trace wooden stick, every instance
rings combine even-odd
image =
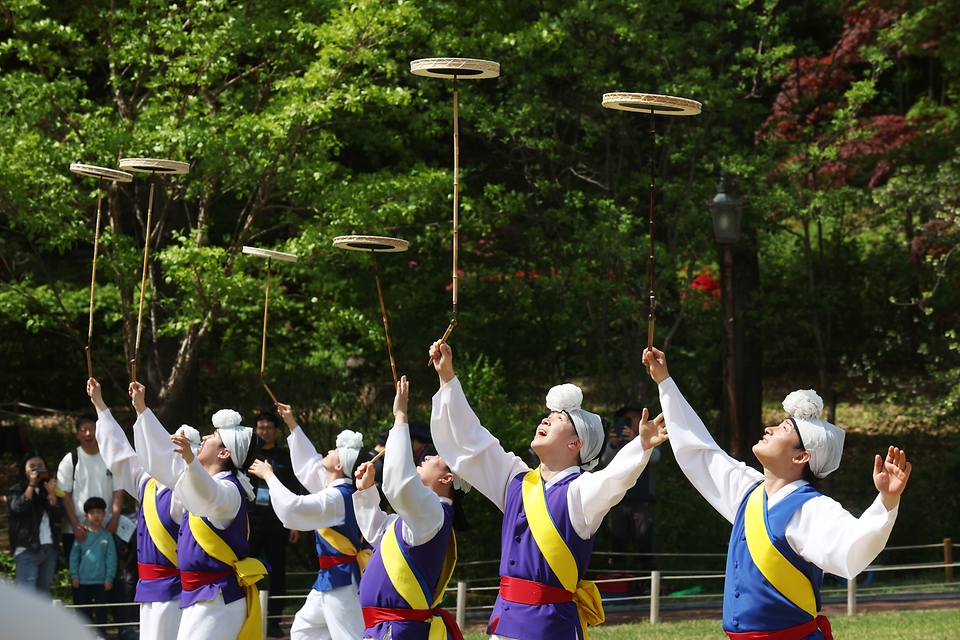
[[[453,197],[454,201],[453,208],[453,244],[452,293],[453,300],[452,307],[452,318],[440,342],[442,344],[446,342],[453,329],[457,325],[458,309],[458,264],[459,242],[459,138],[458,115],[458,77],[454,76],[453,106],[454,124],[454,166]],[[428,367],[432,362],[432,357],[427,364]]]
[[[398,380],[389,329],[385,308],[376,256],[376,250],[371,250],[379,299],[387,343],[389,356],[394,383],[394,387],[396,387]]]
[[[382,457],[383,457],[386,451],[386,449],[384,449],[381,451],[369,461],[372,465],[374,463]]]
[[[88,341],[85,349],[88,373],[88,378],[93,378],[91,351],[93,327],[94,315],[95,281],[97,266],[100,227],[101,223],[101,209],[104,178],[101,175],[98,193],[97,211],[92,269],[90,292],[88,329]]]
[[[279,403],[278,402],[278,401],[266,383],[262,376],[261,377],[261,381],[262,385],[269,395],[275,404]]]
[[[152,215],[154,201],[155,185],[155,172],[151,172],[151,182],[149,196],[148,213],[145,234],[145,240],[140,297],[139,303],[138,322],[136,335],[135,350],[131,370],[131,381],[137,382],[137,367],[139,356],[139,350],[142,326],[142,319],[147,271],[149,250]]]
[[[649,204],[649,286],[650,306],[648,320],[648,350],[653,348],[656,300],[654,290],[655,249],[654,242],[654,218],[655,196],[655,112],[651,108],[650,115],[650,181]]]
[[[269,293],[271,274],[271,259],[267,258],[267,276],[265,294],[265,302],[262,332],[262,343],[261,366],[260,373],[262,378],[264,377],[266,349],[267,331],[268,319]]]

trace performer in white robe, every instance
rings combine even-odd
[[[141,564],[148,562],[150,556],[157,556],[156,543],[145,526],[140,529],[144,522],[142,499],[151,476],[144,470],[136,452],[103,400],[101,385],[91,377],[87,383],[87,392],[98,413],[96,436],[104,462],[113,475],[119,479],[125,491],[141,504],[137,533],[138,557]],[[168,573],[177,573],[169,578],[149,579],[142,567],[136,597],[140,605],[140,640],[171,640],[177,636],[181,615],[179,596],[180,589],[179,574],[176,565],[172,564]],[[169,502],[168,512],[169,519],[158,517],[158,522],[165,520],[178,530],[185,511],[177,498],[172,495],[160,498],[168,489],[160,487],[156,489],[152,498],[157,506]],[[199,450],[200,442],[199,432],[185,425],[181,430],[190,440],[195,451]],[[157,570],[161,570],[165,567],[149,565]],[[166,595],[168,599],[160,599],[160,594]],[[175,535],[169,534],[172,538],[175,546]]]
[[[269,462],[257,461],[251,467],[249,472],[267,481],[274,510],[286,529],[305,531],[315,530],[320,571],[304,605],[297,613],[290,631],[291,640],[355,640],[362,635],[364,626],[357,592],[362,570],[370,553],[369,549],[364,550],[353,508],[352,495],[355,490],[353,474],[357,467],[370,458],[362,448],[362,434],[345,429],[337,438],[337,446],[321,458],[292,415],[289,405],[277,403],[278,411],[291,431],[288,440],[294,472],[306,488],[314,493],[302,497],[290,492],[275,475]]]
[[[604,619],[596,587],[584,580],[596,533],[609,509],[634,485],[652,455],[652,449],[666,439],[656,428],[663,418],[650,421],[645,409],[640,436],[623,447],[605,469],[591,473],[580,473],[595,466],[606,435],[599,417],[580,408],[582,393],[573,384],[552,388],[546,402],[552,413],[541,422],[531,445],[542,461],[538,471],[549,519],[574,556],[568,562],[574,575],[555,573],[555,559],[546,560],[533,526],[523,489],[531,471],[518,455],[506,452],[496,438],[484,427],[467,402],[459,381],[454,375],[450,345],[435,343],[430,350],[442,386],[433,398],[431,428],[436,450],[450,467],[494,503],[504,514],[502,539],[501,588],[487,631],[495,637],[536,640],[546,637],[567,639],[582,638],[586,624],[599,624]],[[539,599],[525,595],[534,590],[544,593]],[[540,520],[548,519],[542,509]]]
[[[390,430],[385,447],[382,490],[397,514],[389,515],[380,509],[380,495],[375,485],[376,467],[368,462],[357,470],[357,491],[353,497],[358,521],[365,538],[377,547],[360,587],[360,597],[366,623],[364,638],[404,638],[426,640],[438,633],[444,637],[462,637],[451,615],[437,606],[450,579],[456,562],[456,544],[453,528],[464,530],[468,527],[459,501],[471,486],[454,474],[439,456],[427,456],[418,467],[415,463],[407,416],[409,384],[404,375],[398,382],[394,404],[395,426]],[[382,544],[385,535],[395,537]],[[406,584],[407,588],[398,588],[396,583]],[[400,537],[396,536],[398,518]]]
[[[255,584],[267,571],[258,560],[248,557],[246,502],[253,499],[252,488],[244,472],[254,460],[262,441],[250,428],[240,426],[240,415],[230,410],[220,410],[212,417],[216,432],[203,438],[199,454],[194,456],[185,437],[176,434],[171,436],[143,403],[143,386],[135,382],[133,398],[140,415],[134,427],[138,453],[146,471],[160,483],[172,488],[186,511],[181,527],[178,552],[184,591],[181,597],[182,616],[177,640],[259,640],[263,635]],[[220,557],[212,555],[205,549],[215,547]]]
[[[790,417],[775,427],[768,427],[752,449],[763,466],[763,474],[722,452],[669,375],[663,351],[644,351],[643,361],[658,386],[669,437],[677,462],[693,485],[724,518],[734,524],[729,550],[725,584],[723,628],[730,637],[762,638],[766,635],[796,630],[795,638],[830,638],[829,622],[818,614],[820,606],[820,581],[824,571],[852,579],[864,569],[884,547],[897,517],[899,501],[912,469],[903,451],[890,446],[885,459],[876,455],[872,478],[879,493],[872,505],[857,519],[831,498],[818,493],[807,480],[811,475],[821,479],[839,467],[844,435],[842,430],[819,418],[823,403],[813,390],[792,392],[783,403]],[[751,529],[750,517],[757,525]]]

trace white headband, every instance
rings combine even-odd
[[[363,437],[361,433],[349,430],[344,430],[337,436],[336,445],[340,462],[344,476],[348,479],[353,480],[352,474],[353,468],[356,463],[359,453],[363,445]]]
[[[574,425],[577,434],[583,443],[580,453],[580,466],[582,470],[591,470],[597,465],[605,437],[605,433],[600,416],[581,409],[583,396],[582,391],[578,386],[569,383],[552,387],[546,397],[546,407],[552,411],[563,411],[569,415]]]
[[[824,478],[839,467],[846,432],[834,425],[820,418],[823,407],[822,400],[814,390],[799,390],[791,393],[785,398],[782,404],[785,411],[790,414],[796,425],[804,448],[810,454],[809,467],[817,478]]]
[[[249,451],[254,432],[250,427],[240,426],[241,417],[238,412],[228,409],[224,409],[215,413],[212,419],[212,423],[217,429],[224,446],[230,451],[232,461],[237,470],[236,475],[246,494],[248,500],[253,500],[256,494],[243,468],[243,464]]]

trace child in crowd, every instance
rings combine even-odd
[[[97,496],[87,499],[83,506],[84,512],[89,522],[87,536],[83,542],[77,541],[72,547],[69,562],[69,568],[72,585],[78,592],[78,605],[95,604],[102,605],[88,610],[91,619],[96,618],[97,625],[107,624],[106,593],[112,589],[117,567],[117,555],[113,535],[104,529],[103,524],[106,514],[106,501]],[[98,637],[103,637],[102,628],[98,630]]]

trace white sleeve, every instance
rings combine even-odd
[[[568,512],[575,530],[582,539],[587,540],[596,533],[608,511],[622,499],[627,490],[634,486],[650,459],[654,449],[644,451],[638,436],[621,448],[605,469],[592,473],[583,473],[571,483],[567,493]]]
[[[241,494],[236,485],[229,481],[212,477],[195,458],[187,467],[174,486],[174,493],[185,509],[195,515],[205,517],[218,529],[225,529],[236,517],[241,507]]]
[[[323,457],[316,450],[313,444],[303,431],[302,427],[298,427],[291,432],[287,439],[288,447],[290,452],[292,467],[295,475],[302,485],[311,493],[317,493],[326,488],[326,473],[321,464]]]
[[[438,495],[434,491],[423,484],[414,462],[408,424],[395,426],[390,430],[385,448],[384,463],[384,473],[382,485],[385,496],[402,520],[402,535],[407,544],[418,546],[430,541],[443,526],[444,518],[443,508]]]
[[[433,397],[431,419],[431,431],[436,449],[448,466],[503,511],[509,483],[517,474],[528,471],[529,467],[515,454],[506,452],[495,437],[483,427],[466,400],[459,379],[455,378],[440,388]]]
[[[301,531],[308,531],[343,524],[345,519],[345,509],[342,492],[332,486],[317,493],[303,496],[297,495],[288,490],[277,477],[273,476],[268,482],[271,502],[278,517],[286,528]]]
[[[98,415],[96,426],[96,437],[102,457],[107,467],[119,483],[120,487],[136,499],[140,499],[140,486],[149,479],[137,455],[120,426],[114,418],[110,410],[106,409]]]
[[[785,534],[790,545],[805,559],[827,572],[849,579],[853,578],[867,567],[885,547],[897,517],[899,505],[888,512],[878,496],[872,505],[857,519],[832,498],[821,496],[811,499],[799,508],[787,523]]]
[[[763,479],[763,475],[743,462],[735,460],[720,449],[700,419],[682,395],[673,379],[669,378],[659,384],[660,398],[669,438],[677,463],[700,494],[729,522],[734,522],[740,502],[748,489]]]
[[[72,492],[74,488],[74,466],[72,460],[72,456],[69,451],[62,459],[58,466],[57,477],[57,487],[68,493]]]
[[[380,509],[380,494],[375,485],[365,490],[357,491],[353,494],[353,501],[356,519],[363,538],[372,545],[376,545],[386,530],[388,523],[392,523],[397,516],[391,516]]]
[[[134,435],[136,451],[145,471],[159,483],[165,487],[173,488],[186,469],[187,465],[182,456],[174,450],[174,445],[170,439],[170,435],[148,407],[138,418],[134,425]]]

